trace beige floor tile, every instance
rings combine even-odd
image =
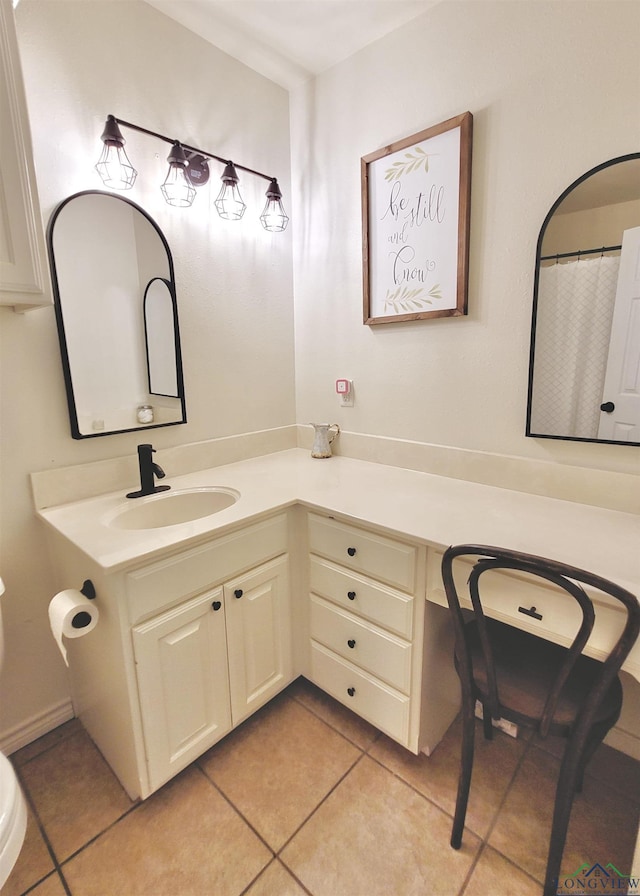
[[[304,678],[300,678],[292,686],[288,692],[319,717],[325,721],[361,749],[366,750],[380,735],[379,730],[374,727]]]
[[[369,754],[405,780],[452,816],[454,812],[459,772],[459,762],[461,742],[461,722],[456,720],[431,756],[420,755],[416,756],[384,736],[369,750]],[[491,741],[485,741],[482,731],[482,725],[479,721],[476,729],[475,754],[471,788],[466,820],[466,827],[481,837],[486,835],[512,779],[526,744],[497,731]]]
[[[532,745],[524,759],[489,839],[489,843],[538,880],[544,879],[556,786],[560,762],[550,754]],[[569,875],[585,862],[599,862],[604,865],[611,862],[624,873],[629,873],[638,822],[638,809],[632,802],[626,800],[598,779],[587,777],[583,793],[575,797],[561,869]]]
[[[73,719],[68,722],[61,725],[11,755],[11,760],[19,767],[57,744],[61,741],[83,730],[79,719]]]
[[[199,762],[207,774],[276,852],[298,828],[361,754],[352,744],[293,699],[285,696],[273,701],[209,751]]]
[[[476,866],[463,892],[463,896],[497,896],[497,894],[517,894],[517,896],[540,896],[540,884],[535,881],[501,855],[490,848],[486,848],[480,857]]]
[[[28,815],[27,831],[21,852],[13,869],[2,890],[2,896],[19,896],[51,872],[54,868],[54,864],[33,814],[29,808]]]
[[[479,847],[479,840],[471,834],[467,835],[462,850],[449,850],[450,820],[448,816],[389,771],[365,756],[332,793],[302,829],[283,850],[280,858],[314,896],[449,896],[458,893]]]
[[[42,883],[29,892],[29,896],[67,896],[62,882],[58,873],[55,873],[46,878]]]
[[[28,762],[21,768],[21,777],[30,795],[38,815],[59,861],[64,860],[129,810],[132,803],[94,745],[83,731],[78,731]]]
[[[305,896],[305,891],[277,859],[270,864],[246,893],[246,896]]]
[[[141,804],[63,866],[63,872],[74,896],[184,896],[202,896],[209,893],[218,896],[239,896],[272,858],[272,854],[199,770],[192,766]]]

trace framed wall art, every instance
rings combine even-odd
[[[465,113],[363,157],[361,161],[363,235],[364,323],[368,325],[466,315],[467,307],[472,140],[472,113]]]

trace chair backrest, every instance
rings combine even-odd
[[[512,550],[483,545],[462,544],[448,548],[442,559],[442,575],[448,603],[452,613],[456,642],[456,651],[460,674],[469,682],[472,678],[472,665],[463,612],[453,573],[453,563],[456,558],[477,558],[468,580],[468,588],[487,676],[488,708],[496,719],[501,713],[490,639],[480,596],[480,577],[490,570],[514,570],[545,580],[555,585],[576,601],[581,611],[582,621],[549,690],[539,724],[540,735],[547,735],[564,685],[589,638],[595,621],[594,604],[581,586],[587,585],[618,600],[626,611],[626,623],[617,641],[602,664],[589,696],[587,712],[592,715],[613,681],[637,639],[640,628],[640,603],[632,593],[610,581],[584,570],[556,561]]]

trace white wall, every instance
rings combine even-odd
[[[45,223],[58,203],[74,192],[103,187],[93,168],[102,146],[99,138],[109,113],[278,177],[286,199],[290,195],[290,149],[288,93],[146,5],[135,0],[81,3],[65,0],[22,0],[15,12],[32,130],[39,194]],[[125,194],[149,212],[165,234],[173,251],[182,341],[188,424],[152,431],[150,441],[159,448],[294,423],[293,320],[291,233],[267,234],[259,224],[267,182],[246,176],[240,183],[247,208],[243,222],[223,222],[201,194],[191,209],[170,209],[159,194],[170,146],[125,130],[128,154],[140,172],[134,189]],[[79,441],[71,440],[53,309],[37,310],[21,316],[3,307],[0,312],[2,462],[1,479],[2,536],[0,566],[7,589],[3,606],[8,653],[0,686],[0,732],[5,734],[68,698],[65,670],[48,630],[46,610],[53,582],[41,525],[34,517],[28,477],[30,472],[113,457],[135,455],[138,433]],[[222,168],[212,174],[214,200]]]
[[[621,472],[640,472],[639,448],[526,439],[524,434],[535,251],[539,229],[551,205],[570,183],[597,163],[640,148],[638,36],[640,32],[640,5],[627,2],[442,2],[416,20],[329,70],[297,93],[293,105],[293,174],[296,193],[295,271],[297,420],[335,420],[346,430]],[[474,115],[469,306],[468,317],[367,327],[362,324],[360,156],[468,110]],[[354,379],[356,403],[353,409],[340,409],[333,387],[337,376]]]

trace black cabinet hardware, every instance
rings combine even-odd
[[[217,601],[213,601],[212,606],[212,607],[214,611],[218,611],[221,607],[222,606],[221,601],[215,600]]]
[[[538,613],[535,606],[533,606],[529,609],[522,607],[518,607],[518,612],[536,619],[541,621],[543,618],[542,614]]]
[[[240,599],[243,595],[243,590],[241,589],[237,589],[234,591],[234,595],[236,599]]]

